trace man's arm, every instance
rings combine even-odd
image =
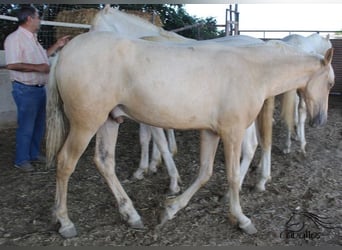
[[[10,64],[6,65],[6,67],[8,70],[12,70],[24,72],[36,72],[45,73],[49,73],[50,68],[48,64],[38,64],[20,63],[13,63],[15,64]]]

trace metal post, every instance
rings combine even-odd
[[[230,3],[229,8],[229,34],[231,37],[233,29],[233,25],[232,20],[233,22],[232,18],[233,20],[232,15],[232,6]]]

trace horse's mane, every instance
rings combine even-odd
[[[120,16],[120,18],[124,18],[125,19],[129,22],[133,22],[136,26],[143,26],[150,29],[157,30],[161,29],[161,28],[155,25],[144,19],[139,17],[136,15],[127,13],[124,11],[120,11],[119,9],[115,8],[111,8],[106,11],[109,11],[115,14]]]
[[[106,18],[106,15],[110,15],[111,14],[117,17],[119,21],[120,20],[125,20],[123,21],[131,25],[133,27],[141,27],[141,30],[150,30],[151,34],[158,35],[163,37],[167,40],[177,41],[181,41],[188,40],[188,39],[173,32],[164,30],[163,28],[159,27],[140,17],[133,14],[129,14],[116,8],[111,8],[110,6],[106,6],[103,10],[99,11],[93,19],[92,23],[92,27],[93,27],[100,21],[97,21],[101,18],[106,21],[106,22],[111,28],[115,28],[115,24],[109,23]]]
[[[281,40],[270,40],[266,42],[266,45],[272,46],[276,47],[278,51],[281,51],[285,54],[297,54],[299,55],[308,54],[308,53],[295,46],[291,44],[289,44]]]
[[[314,33],[308,36],[304,36],[297,34],[292,34],[283,38],[282,41],[289,43],[296,44],[297,46],[301,46],[301,48],[309,52],[321,54],[325,54],[326,50],[332,47],[332,45],[329,39],[329,36],[325,37],[323,37],[316,33]]]

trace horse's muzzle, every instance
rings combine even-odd
[[[309,125],[312,127],[319,127],[325,125],[325,124],[327,121],[327,114],[324,112],[319,112],[317,115],[310,120]]]

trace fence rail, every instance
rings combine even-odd
[[[72,23],[60,22],[48,21],[42,20],[39,22],[43,25],[56,26],[64,27],[81,28],[89,29],[91,26],[92,25],[84,24]],[[11,21],[17,21],[19,20],[15,17],[3,15],[0,15],[0,19]]]
[[[267,34],[287,34],[285,35],[298,34],[302,33],[309,34],[315,33],[322,34],[331,34],[335,36],[336,34],[341,33],[341,31],[331,30],[239,30],[240,34],[262,34],[261,38],[259,35],[259,38],[266,39],[272,38],[276,38],[285,37],[282,35],[275,37],[267,36]]]
[[[262,29],[254,30],[246,30],[240,29],[238,34],[245,34],[243,35],[253,34],[255,35],[250,35],[256,37],[263,39],[280,38],[282,38],[281,36],[271,37],[272,36],[267,36],[267,34],[284,34],[288,35],[301,33],[310,34],[314,33],[323,34],[332,34],[335,36],[339,36],[336,34],[340,34],[342,37],[342,31],[340,30],[292,30],[272,30],[266,30]],[[218,24],[220,25],[215,25],[219,28],[226,28],[226,24]]]

